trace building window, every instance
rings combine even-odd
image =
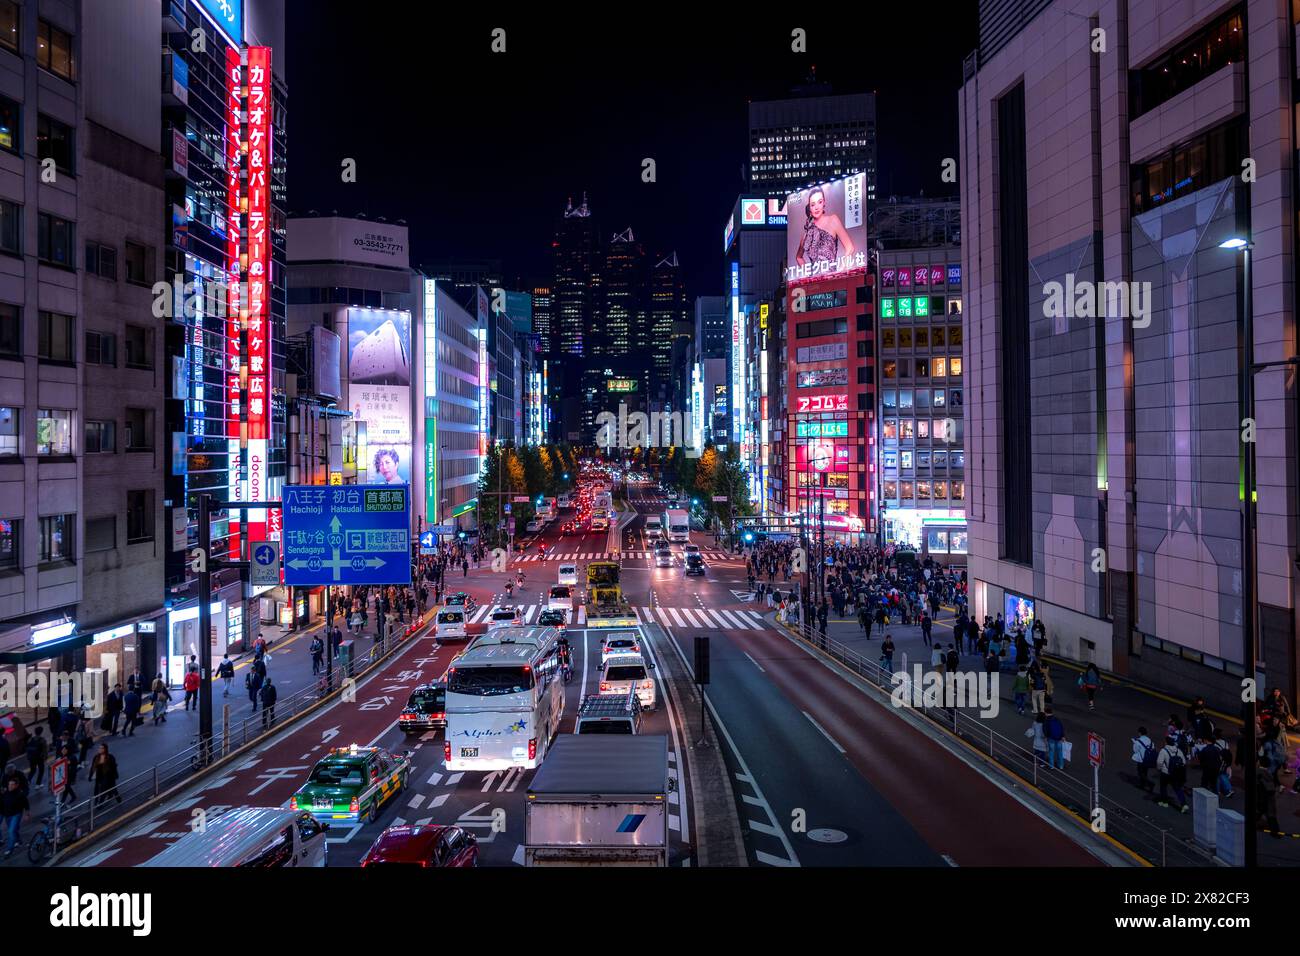
[[[44,456],[68,456],[72,454],[71,438],[73,414],[72,410],[56,409],[39,409],[37,416],[37,454]]]
[[[151,540],[154,536],[153,494],[152,490],[127,491],[127,543]]]
[[[116,451],[115,436],[115,420],[92,420],[85,423],[85,454],[113,453]]]
[[[22,353],[22,309],[18,306],[6,303],[0,303],[0,356],[7,357],[20,358]]]
[[[11,406],[0,406],[0,456],[16,456],[20,454],[20,408]]]
[[[14,52],[19,52],[20,4],[15,0],[0,0],[0,45]]]
[[[75,522],[75,514],[63,514],[43,517],[39,518],[40,538],[40,562],[47,563],[73,560],[73,530]]]
[[[37,62],[39,66],[69,81],[74,79],[73,71],[72,36],[42,19],[38,24],[37,43]]]
[[[39,114],[37,132],[37,155],[39,160],[53,159],[57,170],[70,175],[74,173],[75,163],[74,134],[72,127],[44,114]]]
[[[153,250],[146,245],[127,240],[125,244],[125,254],[126,278],[128,282],[144,285],[153,285]]]
[[[1235,119],[1177,146],[1167,153],[1131,167],[1133,215],[1166,203],[1176,196],[1183,195],[1239,173],[1243,159],[1248,153],[1246,123]]]
[[[106,279],[115,281],[117,277],[116,265],[117,261],[117,253],[114,247],[94,242],[86,242],[85,247],[85,269],[87,273]]]
[[[0,96],[0,149],[16,154],[21,154],[22,145],[21,136],[21,108],[18,103],[6,97]]]
[[[110,515],[103,517],[87,520],[86,524],[84,549],[87,554],[113,550],[116,546],[116,516]]]
[[[53,265],[70,268],[74,266],[73,254],[75,226],[72,222],[47,213],[38,213],[38,246],[37,255],[40,260]]]
[[[0,200],[0,251],[20,256],[22,252],[21,233],[21,206],[5,200]]]
[[[1136,118],[1168,101],[1228,64],[1244,61],[1246,50],[1242,11],[1238,8],[1210,24],[1160,58],[1142,68],[1130,71],[1131,118]]]
[[[137,408],[127,408],[126,413],[126,451],[148,451],[153,449],[152,414],[149,409]]]
[[[116,366],[116,338],[113,334],[89,331],[85,334],[86,346],[86,363],[92,365]]]
[[[38,358],[45,361],[56,362],[75,362],[74,345],[74,316],[42,311],[39,315],[39,329]]]
[[[131,368],[144,369],[149,369],[153,367],[150,329],[133,325],[127,325],[125,331],[126,355],[126,365]]]

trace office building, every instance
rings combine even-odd
[[[1042,620],[1052,652],[1236,710],[1253,655],[1262,689],[1277,686],[1296,701],[1297,448],[1295,371],[1283,364],[1296,356],[1296,128],[1293,122],[1297,68],[1293,7],[1260,0],[1084,4],[993,0],[981,6],[980,46],[967,60],[960,104],[963,299],[971,611]],[[1109,52],[1093,54],[1088,37],[1104,29]],[[1247,418],[1259,428],[1255,442],[1241,440]],[[1249,463],[1254,463],[1254,488],[1246,488]]]
[[[876,192],[876,105],[873,93],[834,94],[828,85],[813,82],[793,91],[791,97],[749,103],[749,191],[782,196],[812,184],[841,178],[857,173],[866,173],[868,206],[874,203]]]

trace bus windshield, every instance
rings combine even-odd
[[[447,693],[484,697],[518,694],[532,689],[534,685],[534,675],[531,669],[526,667],[456,667],[449,675]]]

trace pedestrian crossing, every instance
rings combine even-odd
[[[709,630],[723,629],[736,630],[760,630],[768,626],[765,618],[756,611],[732,609],[679,608],[639,606],[633,608],[639,624],[657,623],[665,626]],[[520,608],[525,625],[535,623],[545,605],[514,605]],[[493,606],[484,604],[476,607],[469,617],[469,623],[485,623]],[[576,627],[586,627],[586,606],[578,606],[575,618],[571,611],[571,623]]]
[[[613,561],[643,559],[652,559],[656,556],[654,550],[626,550],[619,552],[583,552],[561,553],[549,552],[544,556],[538,553],[532,553],[516,556],[515,561],[519,563],[544,561],[548,563],[583,560],[590,561]],[[701,553],[706,561],[722,561],[735,556],[721,550],[702,550]],[[674,551],[674,557],[681,557],[681,552]]]

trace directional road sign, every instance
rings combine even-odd
[[[283,536],[285,583],[292,586],[402,584],[411,582],[409,487],[400,485],[349,485],[345,486],[285,486],[282,495],[284,513]]]
[[[280,585],[280,543],[275,541],[260,541],[251,543],[251,555],[249,580],[252,587],[274,587]]]
[[[422,532],[419,537],[419,541],[420,551],[422,555],[430,555],[435,553],[436,549],[436,536],[433,530],[429,529]]]

